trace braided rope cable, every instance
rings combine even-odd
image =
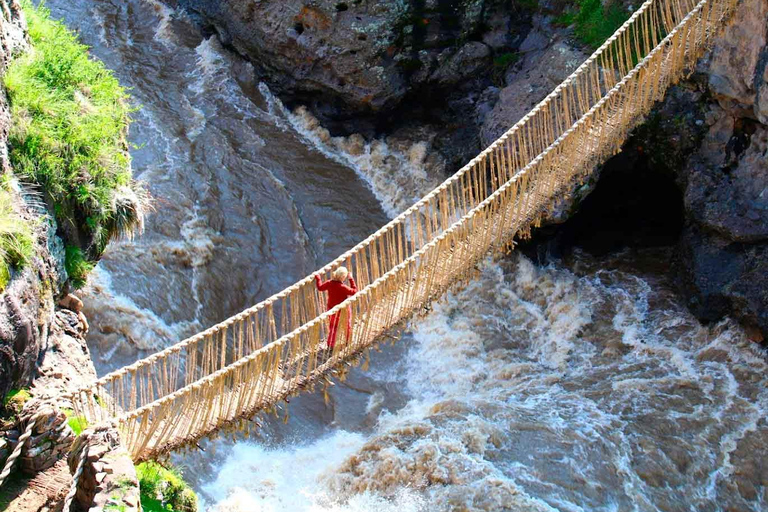
[[[39,419],[45,415],[50,413],[50,409],[43,409],[34,414],[29,420],[24,432],[20,436],[16,445],[13,451],[6,461],[3,471],[0,474],[0,487],[1,487],[10,473],[16,460],[21,453],[26,442],[30,438],[34,427]]]
[[[76,470],[73,476],[71,485],[65,500],[63,512],[69,512],[71,509],[72,503],[77,492],[78,483],[83,471],[88,454],[89,448],[87,436],[84,440],[84,446],[80,456]]]
[[[627,31],[656,0],[648,0],[577,72],[586,73],[583,85],[568,92],[564,103],[553,104],[554,98],[579,76],[576,72],[501,138],[467,165],[477,163],[544,107],[565,108],[564,119],[580,116],[565,130],[548,109],[522,137],[519,155],[508,147],[487,159],[481,170],[432,205],[422,226],[421,219],[396,231],[386,230],[409,215],[445,189],[443,185],[357,246],[371,246],[368,284],[343,304],[318,315],[288,333],[284,302],[279,335],[271,308],[266,318],[254,320],[268,343],[253,347],[227,365],[227,328],[264,305],[270,305],[309,280],[311,275],[275,296],[186,341],[119,370],[84,389],[83,412],[116,419],[130,434],[127,441],[135,457],[150,453],[156,443],[174,436],[188,438],[230,419],[232,410],[242,411],[262,400],[276,400],[292,389],[302,371],[310,378],[317,368],[281,367],[280,361],[291,361],[304,351],[311,356],[327,320],[353,306],[371,334],[357,341],[359,348],[369,345],[380,331],[440,293],[459,275],[441,256],[461,250],[460,265],[471,266],[494,245],[494,240],[537,225],[546,202],[559,195],[564,186],[590,172],[598,160],[616,151],[621,140],[662,93],[683,74],[686,63],[705,49],[716,31],[738,2],[734,0],[701,0],[690,11],[687,4],[695,0],[680,0],[679,13],[661,12],[658,27],[650,14],[643,18],[646,27],[653,23],[653,35],[643,34],[649,52],[637,65],[629,59],[638,41]],[[224,333],[189,352],[202,370],[190,373],[180,388],[166,383],[165,367],[149,368],[141,375],[135,371],[181,349],[183,345],[218,331]],[[598,83],[596,55],[617,41],[623,61],[615,67],[625,78]],[[415,229],[415,242],[409,247],[403,240],[409,227]],[[369,302],[391,301],[391,305],[374,307]],[[333,353],[336,361],[346,357],[340,349]],[[550,145],[528,144],[526,137]],[[334,261],[342,261],[352,254],[352,249]],[[185,433],[176,427],[189,422]],[[455,176],[445,181],[450,184],[460,179]],[[492,173],[493,186],[489,185],[487,174]],[[116,379],[131,373],[124,383]],[[618,57],[607,51],[608,61]],[[289,306],[291,315],[296,315],[293,304]],[[105,387],[114,380],[113,390]],[[403,285],[411,290],[401,294]],[[650,50],[650,37],[656,45]]]

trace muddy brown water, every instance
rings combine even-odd
[[[297,398],[274,416],[261,416],[258,436],[206,441],[192,452],[172,457],[199,493],[207,511],[362,510],[755,511],[768,510],[768,365],[764,350],[750,343],[732,321],[702,327],[685,309],[669,284],[654,268],[669,255],[652,251],[597,260],[581,254],[560,265],[541,267],[518,255],[502,263],[487,263],[465,291],[449,295],[424,317],[414,320],[400,342],[373,353],[369,371],[353,369],[348,380],[330,388],[328,404],[319,392]],[[360,160],[325,149],[301,118],[290,114],[254,79],[252,66],[201,36],[185,15],[153,0],[47,0],[54,15],[79,31],[96,56],[105,61],[142,107],[131,130],[135,175],[148,182],[158,207],[141,239],[111,245],[84,298],[92,329],[88,340],[99,374],[106,373],[240,311],[303,277],[378,228],[404,200],[401,186],[388,186],[385,174],[368,180]],[[371,150],[370,168],[381,162],[387,148]],[[398,181],[418,173],[406,165]]]

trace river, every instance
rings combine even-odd
[[[327,404],[321,391],[299,397],[275,416],[263,417],[256,436],[208,441],[198,450],[173,456],[210,511],[370,510],[665,511],[765,510],[768,504],[768,362],[764,351],[749,342],[731,321],[703,327],[687,312],[665,278],[646,263],[669,257],[663,250],[628,253],[598,260],[581,253],[561,264],[540,266],[517,254],[501,262],[487,262],[466,290],[446,296],[427,316],[413,320],[401,341],[373,353],[369,370],[353,369],[348,380],[330,387]],[[88,342],[101,375],[238,312],[299,279],[355,244],[435,183],[420,167],[419,145],[399,153],[382,142],[367,145],[353,140],[332,140],[305,115],[289,113],[253,75],[252,66],[201,35],[185,15],[153,0],[46,0],[55,17],[64,19],[114,72],[141,106],[130,134],[136,177],[148,182],[157,207],[142,238],[111,245],[83,298],[91,325]]]

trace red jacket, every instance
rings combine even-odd
[[[330,280],[323,283],[319,275],[314,275],[318,291],[328,291],[327,310],[328,310],[341,303],[350,296],[354,295],[358,291],[354,279],[349,277],[350,287],[338,281]]]

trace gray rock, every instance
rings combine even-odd
[[[751,0],[736,11],[733,22],[718,40],[708,60],[703,61],[702,65],[708,76],[709,89],[721,102],[726,107],[732,110],[740,109],[751,112],[756,116],[764,115],[765,104],[757,101],[758,89],[763,90],[765,82],[766,37],[768,29],[768,3],[763,0]]]
[[[751,137],[750,144],[737,161],[730,165],[725,161],[728,156],[728,141],[719,147],[727,150],[721,152],[719,165],[715,166],[700,165],[690,173],[685,196],[685,208],[691,218],[704,229],[718,234],[728,240],[734,242],[756,242],[768,240],[768,158],[768,129],[760,126]],[[717,128],[719,124],[712,128],[719,133],[711,135],[719,140],[721,133]]]
[[[323,119],[388,111],[397,106],[408,93],[436,78],[444,85],[458,84],[467,78],[468,72],[455,64],[469,61],[473,67],[486,60],[488,47],[501,48],[510,43],[514,5],[500,0],[484,0],[413,3],[409,2],[340,2],[333,0],[318,0],[310,3],[298,0],[262,0],[258,2],[244,2],[237,0],[180,0],[179,4],[199,16],[202,22],[215,29],[221,40],[230,44],[262,68],[273,88],[280,94],[287,94],[310,106],[313,112]],[[489,27],[484,33],[487,41],[466,45],[481,27]]]
[[[430,79],[435,82],[441,85],[448,85],[467,78],[478,72],[489,64],[491,52],[488,46],[480,42],[473,41],[467,43],[456,53],[449,52],[447,58],[441,63],[436,71],[431,75]]]
[[[763,334],[768,332],[768,244],[750,244],[732,243],[716,235],[707,233],[693,227],[686,230],[680,244],[680,252],[683,263],[681,273],[683,288],[686,293],[690,309],[700,318],[706,321],[716,321],[726,315],[732,315],[747,325],[757,327]]]
[[[499,99],[491,113],[486,117],[481,130],[481,142],[484,147],[489,145],[510,128],[542,100],[586,59],[587,55],[569,46],[562,40],[556,40],[544,50],[535,50],[525,56],[522,64],[507,80],[508,85],[502,89]],[[532,49],[539,43],[531,43]]]

